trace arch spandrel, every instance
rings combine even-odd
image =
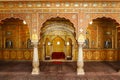
[[[70,30],[72,32],[76,31],[75,30],[74,26],[69,20],[64,18],[57,17],[55,18],[48,19],[45,23],[44,21],[42,28],[41,26],[41,30],[42,32],[40,33],[44,33],[47,29],[52,29],[50,28],[55,29],[61,28]],[[56,27],[58,28],[55,28]]]

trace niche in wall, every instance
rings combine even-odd
[[[84,48],[90,48],[95,49],[93,48],[104,49],[109,49],[113,48],[112,49],[116,48],[117,42],[118,42],[117,37],[118,36],[116,27],[119,26],[119,22],[118,24],[115,19],[104,17],[100,18],[97,18],[92,20],[92,24],[89,24],[86,32],[86,47]]]
[[[25,24],[22,22],[24,21],[18,18],[16,18],[10,17],[12,18],[7,18],[1,21],[0,26],[0,36],[1,34],[0,39],[0,48],[10,49],[14,49],[12,48],[16,49],[27,48],[31,48],[29,47],[31,43],[30,41],[30,37],[29,30],[27,24]]]
[[[75,55],[78,48],[74,48],[78,45],[77,44],[75,37],[75,29],[73,25],[70,21],[70,20],[63,18],[58,17],[49,19],[44,23],[43,22],[43,27],[41,28],[41,32],[40,36],[41,36],[39,48],[40,48],[39,51],[43,53],[41,53],[43,61],[45,59],[46,59],[47,56],[47,59],[54,59],[51,57],[55,55],[51,55],[54,53],[59,55],[60,53],[61,57],[58,57],[63,59],[66,60],[74,60]],[[57,55],[56,58],[57,60]]]

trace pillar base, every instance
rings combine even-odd
[[[84,75],[85,73],[83,69],[82,68],[78,68],[77,71],[77,75]]]
[[[33,76],[34,75],[38,75],[39,73],[39,68],[34,68],[32,71]]]
[[[33,65],[32,74],[37,74],[35,75],[39,74],[39,70],[40,72],[39,67],[39,61],[34,62],[33,60],[33,64],[31,65]]]

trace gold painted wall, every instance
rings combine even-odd
[[[84,2],[83,0],[81,1],[77,1],[73,0],[70,2],[63,1],[56,3],[56,1],[54,0],[54,1],[49,3],[46,1],[35,1],[37,2],[30,0],[32,1],[21,1],[12,1],[12,3],[11,5],[11,1],[6,1],[0,2],[0,20],[4,20],[4,19],[13,17],[18,18],[19,18],[26,21],[29,26],[29,31],[27,32],[21,32],[20,35],[25,36],[24,33],[26,33],[30,32],[30,36],[28,35],[29,38],[33,33],[34,32],[36,33],[39,39],[41,39],[40,32],[41,32],[41,28],[44,22],[48,19],[59,16],[59,17],[63,17],[70,20],[74,25],[75,29],[76,36],[75,38],[77,39],[79,32],[80,29],[83,29],[83,33],[85,33],[88,25],[91,20],[100,17],[100,18],[104,16],[109,18],[109,17],[114,19],[118,22],[120,22],[120,14],[119,12],[120,2],[115,2],[115,0],[111,1],[105,0],[109,2],[107,2],[99,0],[98,2],[92,1]],[[120,50],[120,36],[118,36],[118,42],[114,44],[118,44],[118,48],[118,49],[110,49],[106,50],[102,49],[84,49],[84,60],[91,61],[91,60],[96,61],[116,60],[120,60],[120,51],[118,50],[119,48]],[[33,51],[29,51],[29,49],[20,50],[22,49],[17,50],[13,49],[14,50],[8,49],[3,49],[4,46],[2,40],[4,41],[2,36],[0,38],[0,49],[1,47],[0,54],[0,59],[3,60],[27,60],[32,59],[31,57],[31,53],[33,53]],[[25,45],[22,45],[21,42],[16,43],[15,47],[26,48],[26,42],[27,38],[21,38],[21,41],[25,42]],[[75,45],[74,48],[75,48],[73,52],[74,56],[73,56],[76,61],[77,57],[77,48]],[[39,46],[39,56],[41,60],[43,57],[43,55],[41,55],[43,46]],[[97,43],[96,46],[91,46],[91,48],[97,48]],[[2,29],[0,32],[0,36],[4,35],[3,34],[2,35]],[[95,39],[96,35],[95,35],[90,38]],[[118,35],[120,35],[120,30],[118,30]],[[14,41],[16,41],[16,37],[15,40],[13,37]],[[100,45],[98,46],[104,46],[102,45],[104,44]],[[90,34],[94,34],[94,31],[93,33]],[[119,25],[118,27],[120,28]],[[57,32],[56,34],[58,34]],[[49,52],[48,50],[47,52]],[[48,53],[47,55],[49,55]]]
[[[84,56],[84,61],[116,61],[120,60],[120,50],[113,50],[111,49],[109,50],[105,49],[107,50],[97,49],[99,50],[94,49],[88,50],[89,49],[84,49],[84,54],[83,52]],[[0,60],[32,60],[32,58],[33,56],[32,57],[33,51],[34,50],[28,49],[30,50],[26,49],[17,50],[13,50],[7,49],[9,50],[0,50]],[[39,52],[39,59],[41,60],[42,59],[41,52]],[[72,61],[76,61],[77,59],[77,53],[76,55],[76,59]]]
[[[33,50],[29,49],[3,49],[5,50],[0,50],[0,60],[32,60],[32,58]]]
[[[57,38],[53,39],[52,43],[53,47],[52,48],[53,52],[64,52],[64,47],[65,43],[63,39],[59,37],[55,37]]]
[[[116,61],[120,60],[120,50],[108,49],[90,49],[92,50],[88,49],[84,49],[84,60],[87,61]]]

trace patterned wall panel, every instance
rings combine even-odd
[[[99,50],[95,49],[97,50],[93,49],[84,49],[83,55],[84,57],[84,61],[116,61],[120,60],[120,50]],[[4,51],[0,50],[0,60],[32,60],[33,54],[33,50],[29,50],[25,49],[27,50],[23,49],[25,50],[2,50]],[[38,51],[39,53],[39,59],[41,60],[43,57],[40,51]],[[74,60],[77,60],[77,56],[76,54],[76,59]]]
[[[10,54],[9,50],[5,50],[7,51],[3,51],[3,59],[5,60],[9,60],[10,56]]]
[[[32,55],[33,51],[32,50],[24,49],[25,50],[22,49],[20,50],[0,50],[0,60],[32,60]]]
[[[12,51],[9,52],[9,55],[10,53],[9,59],[15,60],[17,58],[16,54],[17,52],[12,50]]]
[[[120,51],[114,50],[103,50],[105,49],[101,50],[93,49],[89,50],[85,49],[87,50],[84,50],[84,60],[87,61],[116,61],[120,60],[120,54],[119,56],[120,52]]]

